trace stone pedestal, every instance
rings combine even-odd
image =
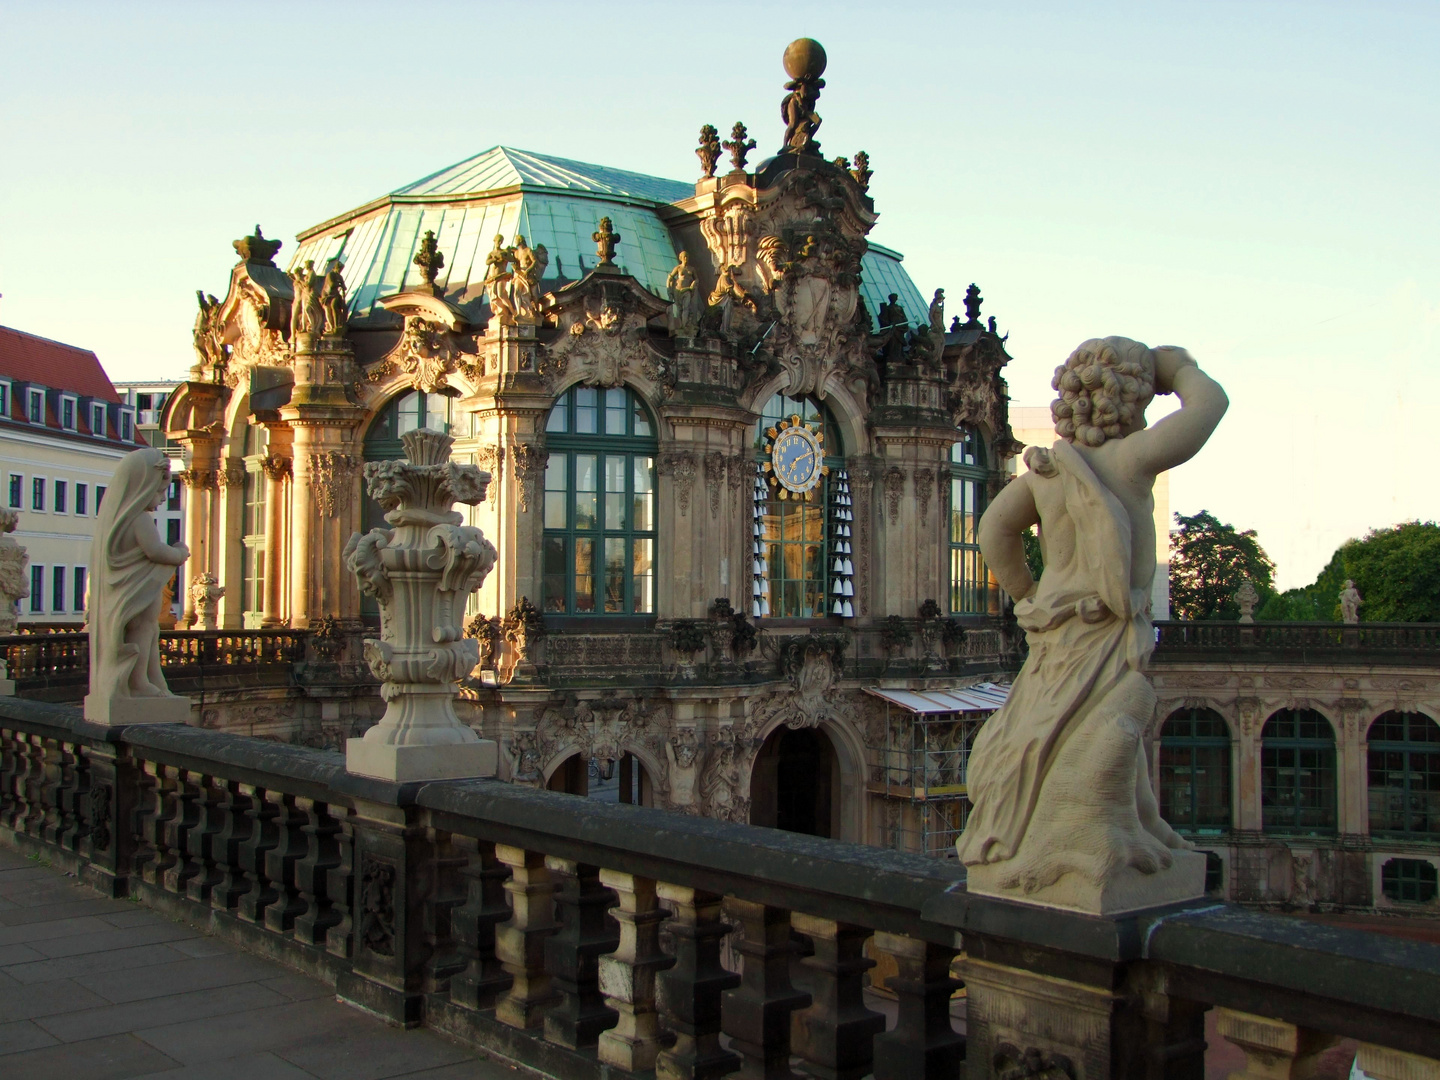
[[[91,694],[85,696],[83,706],[85,719],[92,723],[110,726],[165,723],[188,723],[191,715],[191,701],[184,697],[110,698]]]
[[[1171,867],[1153,874],[1144,874],[1130,867],[1123,868],[1102,885],[1094,885],[1071,872],[1049,886],[1028,894],[998,886],[1005,864],[978,865],[967,868],[967,888],[970,893],[1016,902],[1104,916],[1118,915],[1198,899],[1204,896],[1206,861],[1203,852],[1173,851],[1174,860]]]
[[[351,773],[398,782],[489,777],[496,775],[498,760],[498,746],[493,740],[477,739],[473,742],[436,745],[401,745],[368,742],[363,738],[353,738],[346,741],[346,768]]]

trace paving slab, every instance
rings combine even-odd
[[[179,1064],[130,1034],[122,1034],[78,1043],[63,1044],[0,1057],[0,1069],[5,1075],[30,1080],[125,1080],[140,1075],[174,1068]]]
[[[0,1056],[53,1045],[59,1041],[32,1021],[26,1020],[0,1024]]]
[[[137,973],[137,969],[158,965],[164,965],[185,959],[183,955],[163,944],[158,944],[86,953],[74,956],[15,963],[2,967],[5,973],[24,984],[61,979],[78,978],[109,972]]]
[[[37,1018],[35,1024],[62,1042],[78,1041],[153,1027],[160,1021],[177,1022],[216,1017],[285,1003],[287,999],[280,994],[257,983],[246,983],[114,1005],[95,1007]]]
[[[313,1075],[267,1052],[228,1059],[206,1062],[204,1074],[205,1080],[313,1080]],[[175,1069],[144,1074],[132,1080],[193,1080],[198,1075],[192,1066],[183,1066]]]

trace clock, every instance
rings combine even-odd
[[[793,415],[765,432],[768,440],[763,449],[771,459],[762,465],[770,484],[776,487],[779,499],[793,498],[810,500],[821,478],[830,472],[823,462],[823,435],[801,421],[800,415]]]

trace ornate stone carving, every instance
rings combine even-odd
[[[665,752],[668,765],[667,783],[669,808],[692,814],[698,809],[696,785],[700,771],[702,747],[693,728],[683,728],[665,742]]]
[[[841,723],[850,721],[854,715],[854,707],[836,684],[843,675],[843,658],[848,643],[846,637],[836,634],[787,639],[777,647],[767,645],[767,651],[773,649],[777,662],[789,685],[787,689],[774,694],[756,709],[754,717],[760,731],[776,720],[792,729],[815,727],[826,721]]]
[[[572,694],[540,711],[532,736],[533,751],[540,767],[572,753],[579,753],[583,759],[595,759],[603,765],[617,761],[626,753],[639,749],[653,758],[660,756],[664,717],[647,700],[608,694],[592,699],[581,699]]]
[[[614,267],[614,257],[618,244],[622,239],[621,233],[615,232],[610,218],[606,216],[600,219],[596,233],[592,233],[592,240],[597,244],[596,253],[599,267]]]
[[[756,147],[755,139],[749,139],[746,127],[743,123],[737,121],[733,126],[730,140],[722,143],[723,148],[730,154],[733,171],[744,172],[748,152]]]
[[[222,470],[218,472],[217,477],[220,487],[227,489],[242,489],[247,477],[247,470],[242,462],[227,461]]]
[[[290,339],[293,347],[301,334],[312,335],[324,331],[324,314],[320,299],[321,281],[316,274],[313,261],[307,260],[302,267],[289,273],[293,294],[290,316]]]
[[[935,482],[935,470],[927,467],[922,467],[914,470],[912,477],[912,483],[914,488],[920,525],[923,528],[928,526],[928,513],[931,493]]]
[[[228,349],[224,342],[224,324],[221,314],[222,303],[213,295],[209,295],[198,289],[196,293],[199,309],[192,333],[192,339],[197,358],[197,366],[217,374],[223,373],[228,361]]]
[[[185,487],[194,490],[215,490],[218,486],[218,478],[216,470],[200,468],[189,468],[180,471],[174,475]]]
[[[218,603],[225,593],[225,589],[219,585],[219,578],[207,571],[196,576],[192,581],[188,590],[195,612],[198,630],[214,630],[218,628]]]
[[[84,702],[85,719],[102,724],[185,722],[190,714],[189,699],[171,694],[160,667],[159,618],[165,587],[190,554],[184,544],[167,545],[160,539],[153,515],[166,496],[170,484],[169,459],[159,450],[147,448],[130,452],[120,460],[98,513],[90,556],[90,597],[88,607],[90,643],[89,693]]]
[[[1192,458],[1226,412],[1226,396],[1182,349],[1156,349],[1120,337],[1085,341],[1057,371],[1053,383],[1063,396],[1054,405],[1060,435],[1051,456],[1056,476],[1030,471],[1005,487],[988,512],[1007,526],[983,534],[981,551],[1004,591],[1017,599],[1014,615],[1031,640],[1031,650],[1004,706],[982,726],[969,761],[970,793],[974,806],[956,850],[968,869],[969,890],[1105,914],[1203,896],[1205,861],[1159,817],[1142,739],[1158,700],[1144,670],[1155,641],[1147,600],[1155,569],[1152,548],[1135,540],[1150,531],[1148,492],[1158,472]],[[1023,551],[1023,528],[1038,521],[1041,530],[1073,537],[1069,558],[1049,561],[1038,583],[1030,575]],[[1144,411],[1156,391],[1179,395],[1184,423],[1144,427]]]
[[[482,447],[476,451],[476,462],[479,467],[491,474],[492,481],[499,486],[503,481],[506,454],[505,448],[501,445]]]
[[[509,449],[513,460],[518,493],[519,510],[523,513],[529,511],[531,501],[542,488],[545,469],[548,461],[544,438],[540,435],[533,443],[513,443]]]
[[[626,634],[567,634],[553,638],[549,643],[548,658],[553,668],[573,673],[588,671],[599,672],[621,668],[629,670],[658,670],[661,663],[660,639],[654,635],[630,633]]]
[[[232,246],[243,261],[272,265],[274,256],[283,246],[283,241],[266,239],[260,226],[257,224],[252,235],[233,241]]]
[[[426,229],[412,261],[419,268],[426,286],[431,291],[436,290],[436,281],[439,271],[445,266],[445,260],[438,248],[438,244],[434,231]]]
[[[1339,605],[1341,609],[1343,622],[1347,624],[1358,624],[1359,620],[1358,609],[1364,602],[1353,581],[1347,578],[1339,595]]]
[[[712,748],[700,781],[699,794],[705,815],[721,820],[744,823],[749,821],[751,800],[747,792],[751,760],[757,747],[752,728],[749,724],[731,725],[711,734]]]
[[[687,451],[670,450],[661,454],[658,462],[660,475],[669,475],[672,479],[676,500],[682,517],[688,516],[691,494],[691,488],[697,472],[696,456],[691,452]]]
[[[724,454],[716,449],[705,453],[704,464],[705,480],[710,502],[710,512],[712,517],[719,517],[721,494],[726,472],[726,459]]]
[[[993,1074],[997,1080],[1074,1080],[1075,1074],[1072,1060],[1064,1055],[1030,1047],[1022,1051],[1010,1043],[1001,1043],[996,1049],[992,1057]]]
[[[92,788],[88,797],[89,815],[89,837],[92,850],[96,852],[104,852],[109,850],[112,842],[112,820],[111,805],[113,793],[110,785],[102,783]]]
[[[905,481],[904,472],[897,466],[891,466],[886,471],[884,477],[884,486],[888,519],[891,526],[898,526],[900,501],[903,496]]]
[[[270,297],[260,286],[247,278],[240,282],[234,317],[237,337],[232,347],[228,363],[221,375],[223,383],[232,388],[237,387],[245,373],[256,366],[287,366],[291,360],[290,348],[281,331],[270,327]]]
[[[332,261],[325,275],[320,301],[324,317],[324,334],[333,337],[343,336],[348,326],[350,316],[346,296],[347,288],[343,278],[344,264],[337,259]]]
[[[394,863],[364,852],[361,861],[359,909],[361,917],[358,936],[363,947],[378,955],[388,957],[393,956],[395,949],[396,919],[394,897],[398,868]]]
[[[523,597],[507,614],[501,625],[501,630],[504,640],[514,648],[521,663],[534,663],[536,647],[548,635],[542,615],[527,597]]]
[[[402,434],[407,460],[369,462],[364,469],[369,494],[385,509],[390,528],[353,533],[342,557],[362,590],[377,599],[381,621],[380,637],[365,640],[365,656],[387,703],[385,715],[363,738],[347,742],[347,770],[394,781],[494,774],[496,745],[482,741],[458,719],[452,704],[459,680],[469,675],[479,660],[478,642],[463,637],[462,622],[466,598],[481,586],[494,564],[497,552],[478,528],[463,525],[463,516],[450,508],[457,501],[474,505],[484,499],[490,477],[475,467],[448,460],[453,438],[424,428]]]
[[[688,252],[681,250],[677,264],[667,277],[667,289],[671,304],[671,331],[676,336],[693,338],[698,328],[700,313],[699,280],[690,263]]]
[[[14,633],[17,624],[16,605],[30,595],[28,568],[29,557],[24,547],[17,543],[10,534],[18,527],[18,513],[12,509],[0,508],[0,635]],[[5,658],[0,653],[0,666]],[[0,671],[0,680],[5,676]]]
[[[399,342],[383,362],[389,364],[409,376],[411,386],[426,393],[435,393],[449,386],[448,376],[455,371],[460,353],[451,333],[442,325],[420,316],[410,316],[405,319],[404,331]]]
[[[308,479],[317,508],[323,517],[334,517],[348,506],[358,465],[354,458],[342,452],[330,450],[310,453],[308,464]]]
[[[1252,581],[1247,578],[1242,584],[1236,594],[1236,600],[1240,611],[1239,622],[1243,624],[1250,624],[1254,622],[1253,614],[1260,597]]]
[[[852,177],[863,193],[868,191],[873,172],[869,167],[869,154],[862,150],[855,154],[853,167],[850,171]]]
[[[712,125],[706,124],[700,129],[699,138],[699,144],[695,152],[702,165],[702,177],[707,179],[714,177],[717,162],[721,152],[721,144],[717,129]]]
[[[292,473],[292,462],[289,457],[276,454],[269,454],[262,460],[261,467],[268,479],[279,482]]]
[[[795,153],[820,154],[820,147],[813,137],[823,121],[815,110],[821,90],[826,84],[821,76],[826,68],[827,58],[823,47],[813,39],[801,38],[788,45],[783,57],[785,70],[790,79],[784,86],[789,93],[782,104],[781,116],[787,125],[780,153]]]

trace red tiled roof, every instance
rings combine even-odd
[[[120,397],[93,351],[79,348],[0,325],[0,376],[36,383],[50,389],[63,390],[113,403],[120,403]]]

